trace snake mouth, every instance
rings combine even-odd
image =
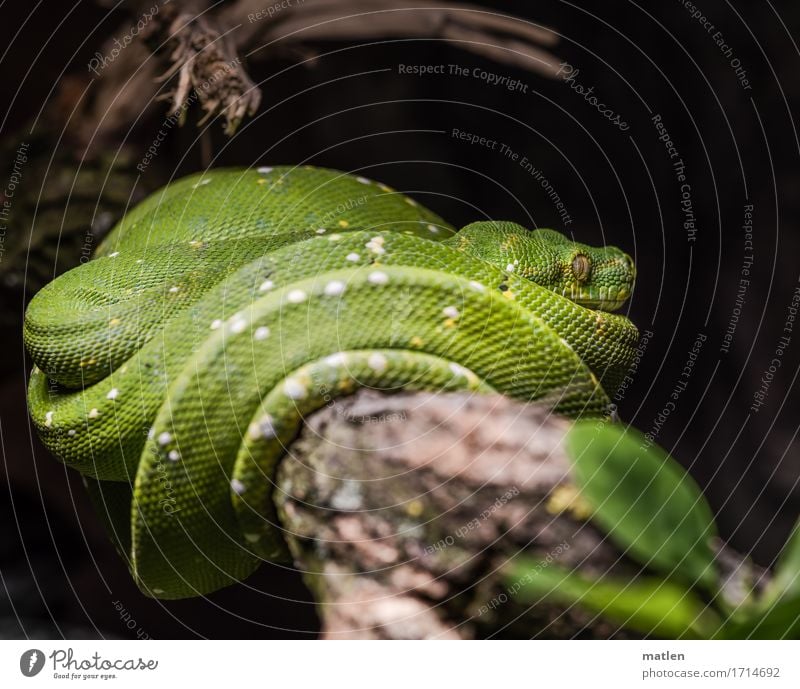
[[[577,287],[566,288],[562,291],[562,295],[581,306],[592,309],[606,311],[615,311],[622,307],[630,295],[631,290],[628,286],[610,288],[604,287],[589,289]]]

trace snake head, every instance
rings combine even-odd
[[[558,232],[548,229],[528,230],[514,222],[476,222],[465,227],[449,241],[455,247],[499,267],[506,272],[516,274],[588,308],[610,311],[620,308],[631,294],[636,274],[634,262],[626,253],[615,247],[594,247],[576,242]]]

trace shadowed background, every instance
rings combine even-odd
[[[201,143],[193,110],[184,129],[173,128],[159,150],[158,161],[177,177],[204,167],[204,149],[214,151],[212,165],[313,164],[360,172],[409,193],[457,225],[485,218],[514,220],[530,227],[552,227],[588,244],[615,244],[634,256],[638,270],[637,290],[625,310],[647,336],[637,371],[618,402],[621,416],[669,450],[702,486],[715,512],[723,538],[764,566],[772,563],[800,510],[796,376],[800,362],[800,333],[786,331],[798,282],[798,138],[794,116],[798,104],[800,52],[791,35],[800,27],[797,3],[709,3],[700,8],[714,29],[700,22],[682,2],[577,4],[553,1],[526,5],[501,1],[490,6],[554,29],[562,39],[551,51],[566,64],[554,80],[484,59],[442,40],[392,40],[371,45],[335,42],[316,44],[317,58],[302,67],[283,55],[260,62],[248,72],[264,93],[260,111],[229,139],[215,121]],[[24,403],[25,360],[18,329],[4,329],[5,363],[0,416],[5,470],[11,487],[0,494],[0,514],[6,535],[0,544],[0,605],[8,636],[85,633],[135,638],[137,631],[158,638],[195,635],[215,637],[313,636],[317,620],[297,573],[266,567],[248,582],[255,590],[237,586],[200,601],[157,603],[141,597],[104,535],[76,478],[51,459],[30,433]],[[10,177],[18,141],[39,141],[58,150],[58,133],[29,128],[63,70],[86,79],[88,62],[107,37],[125,33],[131,15],[82,2],[69,14],[2,6],[2,46],[21,31],[3,60],[3,102],[10,106],[2,126],[6,168],[0,186]],[[138,121],[127,140],[138,161],[163,125],[164,111]],[[408,65],[442,65],[438,74],[402,74]],[[20,317],[26,295],[8,301],[9,320]],[[31,229],[10,224],[4,241],[19,241]],[[76,248],[65,248],[58,261],[77,264]],[[489,82],[487,74],[517,82],[513,89]],[[467,143],[460,132],[485,137],[489,145]],[[743,228],[752,205],[752,246]],[[619,119],[600,114],[592,95]]]

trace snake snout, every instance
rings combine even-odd
[[[635,263],[631,256],[630,257],[627,253],[623,254],[623,259],[626,265],[629,277],[629,281],[631,288],[636,278],[636,270]]]

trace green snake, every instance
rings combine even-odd
[[[140,588],[150,596],[169,599],[203,595],[246,578],[263,561],[281,561],[289,557],[271,499],[275,467],[300,429],[305,416],[359,389],[499,392],[523,400],[540,400],[566,416],[602,415],[631,361],[639,334],[629,319],[611,313],[630,295],[635,273],[632,260],[618,248],[590,248],[551,230],[529,230],[510,222],[476,222],[458,231],[410,197],[371,180],[328,169],[278,167],[212,170],[174,182],[133,208],[110,233],[91,261],[55,279],[34,297],[26,313],[23,338],[34,363],[28,391],[30,414],[45,445],[64,463],[81,472]]]

